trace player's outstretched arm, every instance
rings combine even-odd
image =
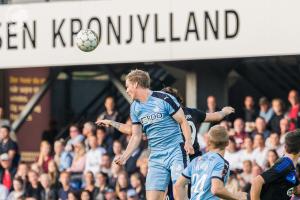
[[[223,182],[220,179],[214,178],[211,181],[211,192],[213,195],[223,199],[232,200],[247,200],[247,198],[246,193],[240,192],[236,194],[233,194],[228,191],[225,187]]]
[[[135,150],[139,145],[141,141],[142,137],[142,129],[140,124],[133,124],[132,127],[132,135],[130,139],[126,149],[122,155],[118,157],[114,160],[115,163],[120,165],[124,165],[126,162],[128,160]]]
[[[111,126],[115,128],[119,131],[124,134],[131,135],[132,133],[132,128],[131,130],[132,126],[131,125],[118,122],[112,120],[108,120],[104,119],[102,120],[98,120],[96,123],[97,125],[102,126]]]
[[[192,144],[191,134],[191,130],[189,125],[186,119],[183,111],[181,107],[173,116],[174,119],[180,124],[181,128],[182,131],[185,139],[185,145],[184,147],[187,153],[190,154],[194,154],[194,150]]]
[[[264,180],[262,176],[258,175],[253,181],[252,183],[250,192],[251,200],[260,200],[260,195],[262,187],[265,181]]]
[[[181,175],[177,180],[174,186],[175,190],[174,191],[174,196],[175,200],[181,200],[185,199],[187,195],[186,192],[187,194],[186,186],[188,183],[188,179]]]
[[[204,121],[207,122],[221,121],[225,117],[230,114],[235,112],[235,109],[232,107],[228,106],[223,108],[222,109],[222,110],[217,112],[211,113],[206,113],[206,117]]]

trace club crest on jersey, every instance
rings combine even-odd
[[[148,115],[144,117],[141,118],[141,122],[142,124],[146,124],[153,123],[163,118],[163,114],[161,113],[153,113],[155,114]]]

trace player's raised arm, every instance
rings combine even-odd
[[[174,199],[177,200],[181,200],[185,198],[186,198],[186,192],[187,194],[186,187],[187,183],[188,185],[189,180],[190,179],[188,179],[182,175],[181,175],[176,182],[175,186],[174,184],[175,189],[174,192]]]
[[[123,154],[115,159],[115,163],[120,165],[124,165],[126,162],[130,157],[133,153],[134,151],[139,145],[141,141],[142,137],[142,128],[140,124],[133,124],[132,127],[132,135],[130,139],[126,149]]]
[[[118,122],[112,120],[108,120],[104,119],[105,120],[98,120],[96,123],[97,125],[102,126],[107,126],[107,127],[111,126],[115,128],[122,133],[127,135],[131,135],[132,133],[132,127],[131,125]]]
[[[264,183],[264,180],[262,176],[259,175],[253,180],[250,193],[251,199],[252,200],[260,200],[260,196],[262,187]]]
[[[204,121],[207,122],[221,121],[225,117],[230,114],[235,112],[235,109],[229,106],[222,108],[222,110],[217,112],[211,113],[206,113],[206,117]]]
[[[232,200],[247,200],[246,193],[238,192],[240,193],[234,194],[230,193],[225,187],[223,182],[219,179],[215,178],[212,178],[211,183],[211,193],[214,195],[223,199]]]
[[[194,150],[192,145],[191,130],[189,125],[186,119],[183,111],[182,108],[179,108],[179,109],[173,116],[174,119],[180,124],[181,128],[182,131],[185,139],[185,143],[184,147],[187,153],[190,154],[194,154]]]

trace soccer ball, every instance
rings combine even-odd
[[[97,35],[93,30],[87,29],[86,30],[82,30],[77,34],[76,39],[76,44],[79,49],[85,52],[89,52],[94,50],[97,46],[99,42],[98,36]]]

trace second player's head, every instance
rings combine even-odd
[[[286,153],[291,154],[297,155],[297,153],[299,157],[300,155],[300,129],[298,129],[287,133],[285,139],[285,149]]]
[[[214,125],[216,126],[211,127],[208,133],[208,146],[209,150],[217,149],[222,150],[224,150],[226,146],[227,146],[229,142],[229,138],[228,134],[226,130],[223,126],[218,125]]]
[[[126,77],[126,91],[128,94],[132,99],[136,99],[137,95],[139,89],[149,89],[150,87],[150,77],[148,73],[148,72],[141,70],[135,69],[137,70],[132,70]]]
[[[165,92],[175,97],[178,102],[182,105],[183,105],[183,99],[181,95],[180,94],[177,89],[170,87],[166,87],[161,90],[161,91]]]

